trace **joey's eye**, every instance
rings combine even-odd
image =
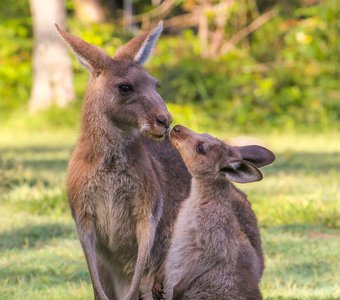
[[[127,84],[122,84],[118,86],[119,93],[122,95],[127,95],[133,92],[133,87],[131,85]]]
[[[206,152],[203,144],[201,143],[200,143],[196,145],[196,152],[200,154],[205,154]]]

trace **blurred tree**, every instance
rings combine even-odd
[[[73,0],[74,4],[75,12],[76,16],[80,21],[85,23],[90,22],[100,22],[104,21],[105,17],[105,13],[100,1],[101,0]]]
[[[183,2],[183,7],[187,12],[186,16],[197,16],[190,19],[196,20],[196,25],[198,29],[198,33],[200,44],[201,57],[216,57],[224,55],[236,46],[239,42],[243,41],[244,46],[248,47],[248,42],[246,38],[249,34],[256,30],[276,15],[276,11],[272,9],[259,16],[256,0],[241,0],[237,1],[231,0],[192,0]]]
[[[162,1],[154,0],[152,2],[152,6],[146,6],[145,4],[142,10],[142,13],[132,16],[132,22],[137,23],[141,23],[142,29],[146,30],[153,26],[151,24],[156,24],[160,19],[164,19],[173,13],[178,15],[178,12],[174,9],[180,7],[176,0],[166,0]],[[181,20],[175,20],[175,23],[181,23],[181,26],[184,27],[188,24],[182,24]],[[135,5],[134,7],[137,12],[140,11],[140,6],[139,8]],[[171,25],[167,27],[173,27],[173,24],[169,24]],[[145,7],[150,8],[145,11]]]
[[[164,0],[160,5],[156,5],[146,12],[132,17],[133,21],[142,23],[142,28],[146,28],[150,27],[150,23],[160,19],[165,19],[165,27],[170,28],[183,29],[189,27],[195,28],[198,34],[201,57],[208,58],[213,58],[220,57],[224,55],[241,43],[249,51],[249,35],[270,20],[277,14],[276,10],[267,6],[261,15],[256,0],[241,0],[237,1],[231,0],[190,0],[184,1],[168,0]],[[128,2],[131,0],[123,0]]]
[[[33,84],[29,106],[31,111],[41,110],[50,106],[54,101],[58,106],[65,107],[70,101],[74,99],[73,76],[70,59],[68,55],[66,47],[61,39],[57,35],[54,26],[54,22],[62,26],[65,24],[66,13],[63,0],[47,0],[43,1],[37,0],[30,0],[31,13],[33,21],[34,41],[35,43],[34,48],[33,59],[34,75]]]
[[[124,21],[123,19],[125,25],[128,30],[133,30],[133,22],[132,18],[133,10],[133,4],[131,0],[125,0],[123,1],[124,9],[124,16],[123,14],[124,19]]]

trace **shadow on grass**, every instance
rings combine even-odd
[[[75,239],[76,237],[74,226],[70,225],[61,224],[55,223],[45,224],[29,226],[30,225],[3,232],[0,235],[0,251],[18,249],[23,249],[38,248],[43,246],[51,240],[56,239],[62,239],[66,238]]]
[[[56,286],[65,286],[65,283],[79,283],[85,281],[90,284],[90,279],[89,274],[85,266],[74,261],[66,261],[66,265],[59,265],[58,261],[58,257],[52,257],[47,261],[40,261],[41,265],[35,265],[33,260],[31,265],[26,265],[22,268],[16,269],[6,268],[0,269],[0,277],[3,276],[8,280],[8,284],[16,285],[24,280],[27,282],[32,281],[36,283],[30,283],[35,285],[41,287],[39,288],[43,290],[47,281],[49,287]],[[72,271],[68,269],[72,267]]]
[[[338,171],[340,168],[340,152],[328,153],[316,152],[312,153],[308,152],[291,152],[287,151],[282,153],[276,153],[277,158],[273,165],[269,166],[264,169],[267,175],[273,175],[279,172],[283,172],[288,174],[299,173],[303,172],[308,174],[309,173],[315,174],[316,173],[327,173],[333,171]]]
[[[47,170],[62,171],[66,169],[67,163],[69,158],[71,154],[71,148],[67,147],[24,147],[22,148],[0,148],[0,157],[3,156],[7,159],[9,167],[13,166],[19,159],[21,165],[25,168],[30,168],[38,171],[41,170]],[[60,158],[60,154],[62,151],[65,158]]]
[[[63,247],[58,240],[76,241],[75,226],[56,223],[49,223],[30,226],[25,226],[4,232],[0,234],[0,257],[2,252],[13,253],[19,258],[18,262],[11,258],[12,262],[3,266],[0,270],[0,279],[5,277],[7,287],[11,289],[25,282],[26,286],[34,286],[41,291],[48,287],[48,288],[60,286],[64,287],[66,282],[78,284],[82,282],[90,282],[89,276],[84,258],[79,259],[72,254],[75,249],[69,245],[67,249],[57,247]],[[53,248],[44,249],[49,243]],[[81,251],[79,244],[76,251]],[[42,251],[38,251],[41,247]]]
[[[340,237],[340,232],[338,228],[326,228],[323,226],[315,224],[309,224],[305,223],[297,224],[299,223],[295,224],[288,224],[277,226],[268,227],[264,227],[264,228],[266,232],[274,235],[277,234],[281,233],[298,234],[304,236],[308,234],[317,232],[321,234],[322,233],[327,233],[337,235]]]
[[[19,147],[0,147],[0,155],[14,153],[20,153],[21,155],[30,154],[28,153],[40,154],[42,155],[48,153],[55,153],[63,151],[71,151],[73,148],[69,146],[50,146],[52,147],[44,146],[21,146]]]
[[[66,159],[44,159],[34,160],[26,159],[28,160],[23,160],[23,164],[24,168],[29,168],[33,169],[37,171],[44,170],[48,170],[56,172],[66,171],[68,160]]]
[[[71,148],[67,147],[29,147],[13,148],[0,148],[0,186],[0,191],[5,192],[15,187],[26,184],[32,187],[37,185],[41,185],[45,187],[52,187],[56,184],[56,180],[61,180],[66,173],[67,165],[71,152]],[[5,181],[6,185],[2,184],[1,183]]]

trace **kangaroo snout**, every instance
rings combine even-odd
[[[163,127],[167,130],[169,129],[172,121],[170,114],[168,116],[163,114],[160,114],[156,116],[156,122],[158,126]]]
[[[168,132],[170,128],[170,126],[172,122],[172,117],[170,113],[165,109],[160,109],[154,111],[147,116],[145,117],[146,116],[141,117],[140,125],[141,124],[142,125],[141,129],[140,129],[143,134],[148,137],[156,140],[160,140],[164,138],[164,137]]]
[[[151,122],[150,127],[149,133],[150,133],[152,138],[157,139],[162,139],[168,132],[170,128],[170,126],[172,122],[172,117],[170,113],[166,111],[161,113],[156,114],[154,118],[152,124]]]
[[[188,139],[195,139],[195,138],[197,134],[196,134],[187,128],[181,125],[177,125],[172,128],[172,129],[169,136],[170,136],[170,140],[175,146],[174,142],[176,141],[176,144],[179,144],[181,142],[183,142]]]
[[[173,127],[170,132],[169,137],[171,142],[174,146],[176,146],[174,145],[178,143],[174,143],[179,139],[183,140],[181,139],[184,139],[180,136],[182,132],[181,129],[182,126],[178,125],[177,125]]]
[[[189,132],[189,130],[183,126],[181,125],[175,125],[172,129],[170,134],[174,136],[179,136],[183,139]]]

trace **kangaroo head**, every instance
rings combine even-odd
[[[81,39],[62,30],[56,25],[57,31],[63,39],[73,50],[81,64],[87,68],[91,73],[91,77],[85,98],[84,109],[84,113],[88,112],[99,115],[112,121],[116,127],[117,126],[124,130],[137,129],[146,136],[156,139],[161,139],[167,132],[170,126],[172,119],[161,96],[157,93],[158,81],[151,76],[142,66],[149,57],[156,42],[163,28],[162,21],[153,30],[148,33],[142,34],[133,39],[121,48],[117,52],[112,58],[101,49],[88,43]]]
[[[170,133],[170,141],[179,151],[189,171],[193,177],[200,178],[205,177],[214,180],[226,179],[232,181],[242,183],[257,181],[262,180],[262,175],[258,168],[271,163],[275,160],[274,154],[269,150],[263,147],[255,145],[240,147],[235,147],[228,145],[221,141],[207,134],[198,134],[182,126],[176,125]]]

